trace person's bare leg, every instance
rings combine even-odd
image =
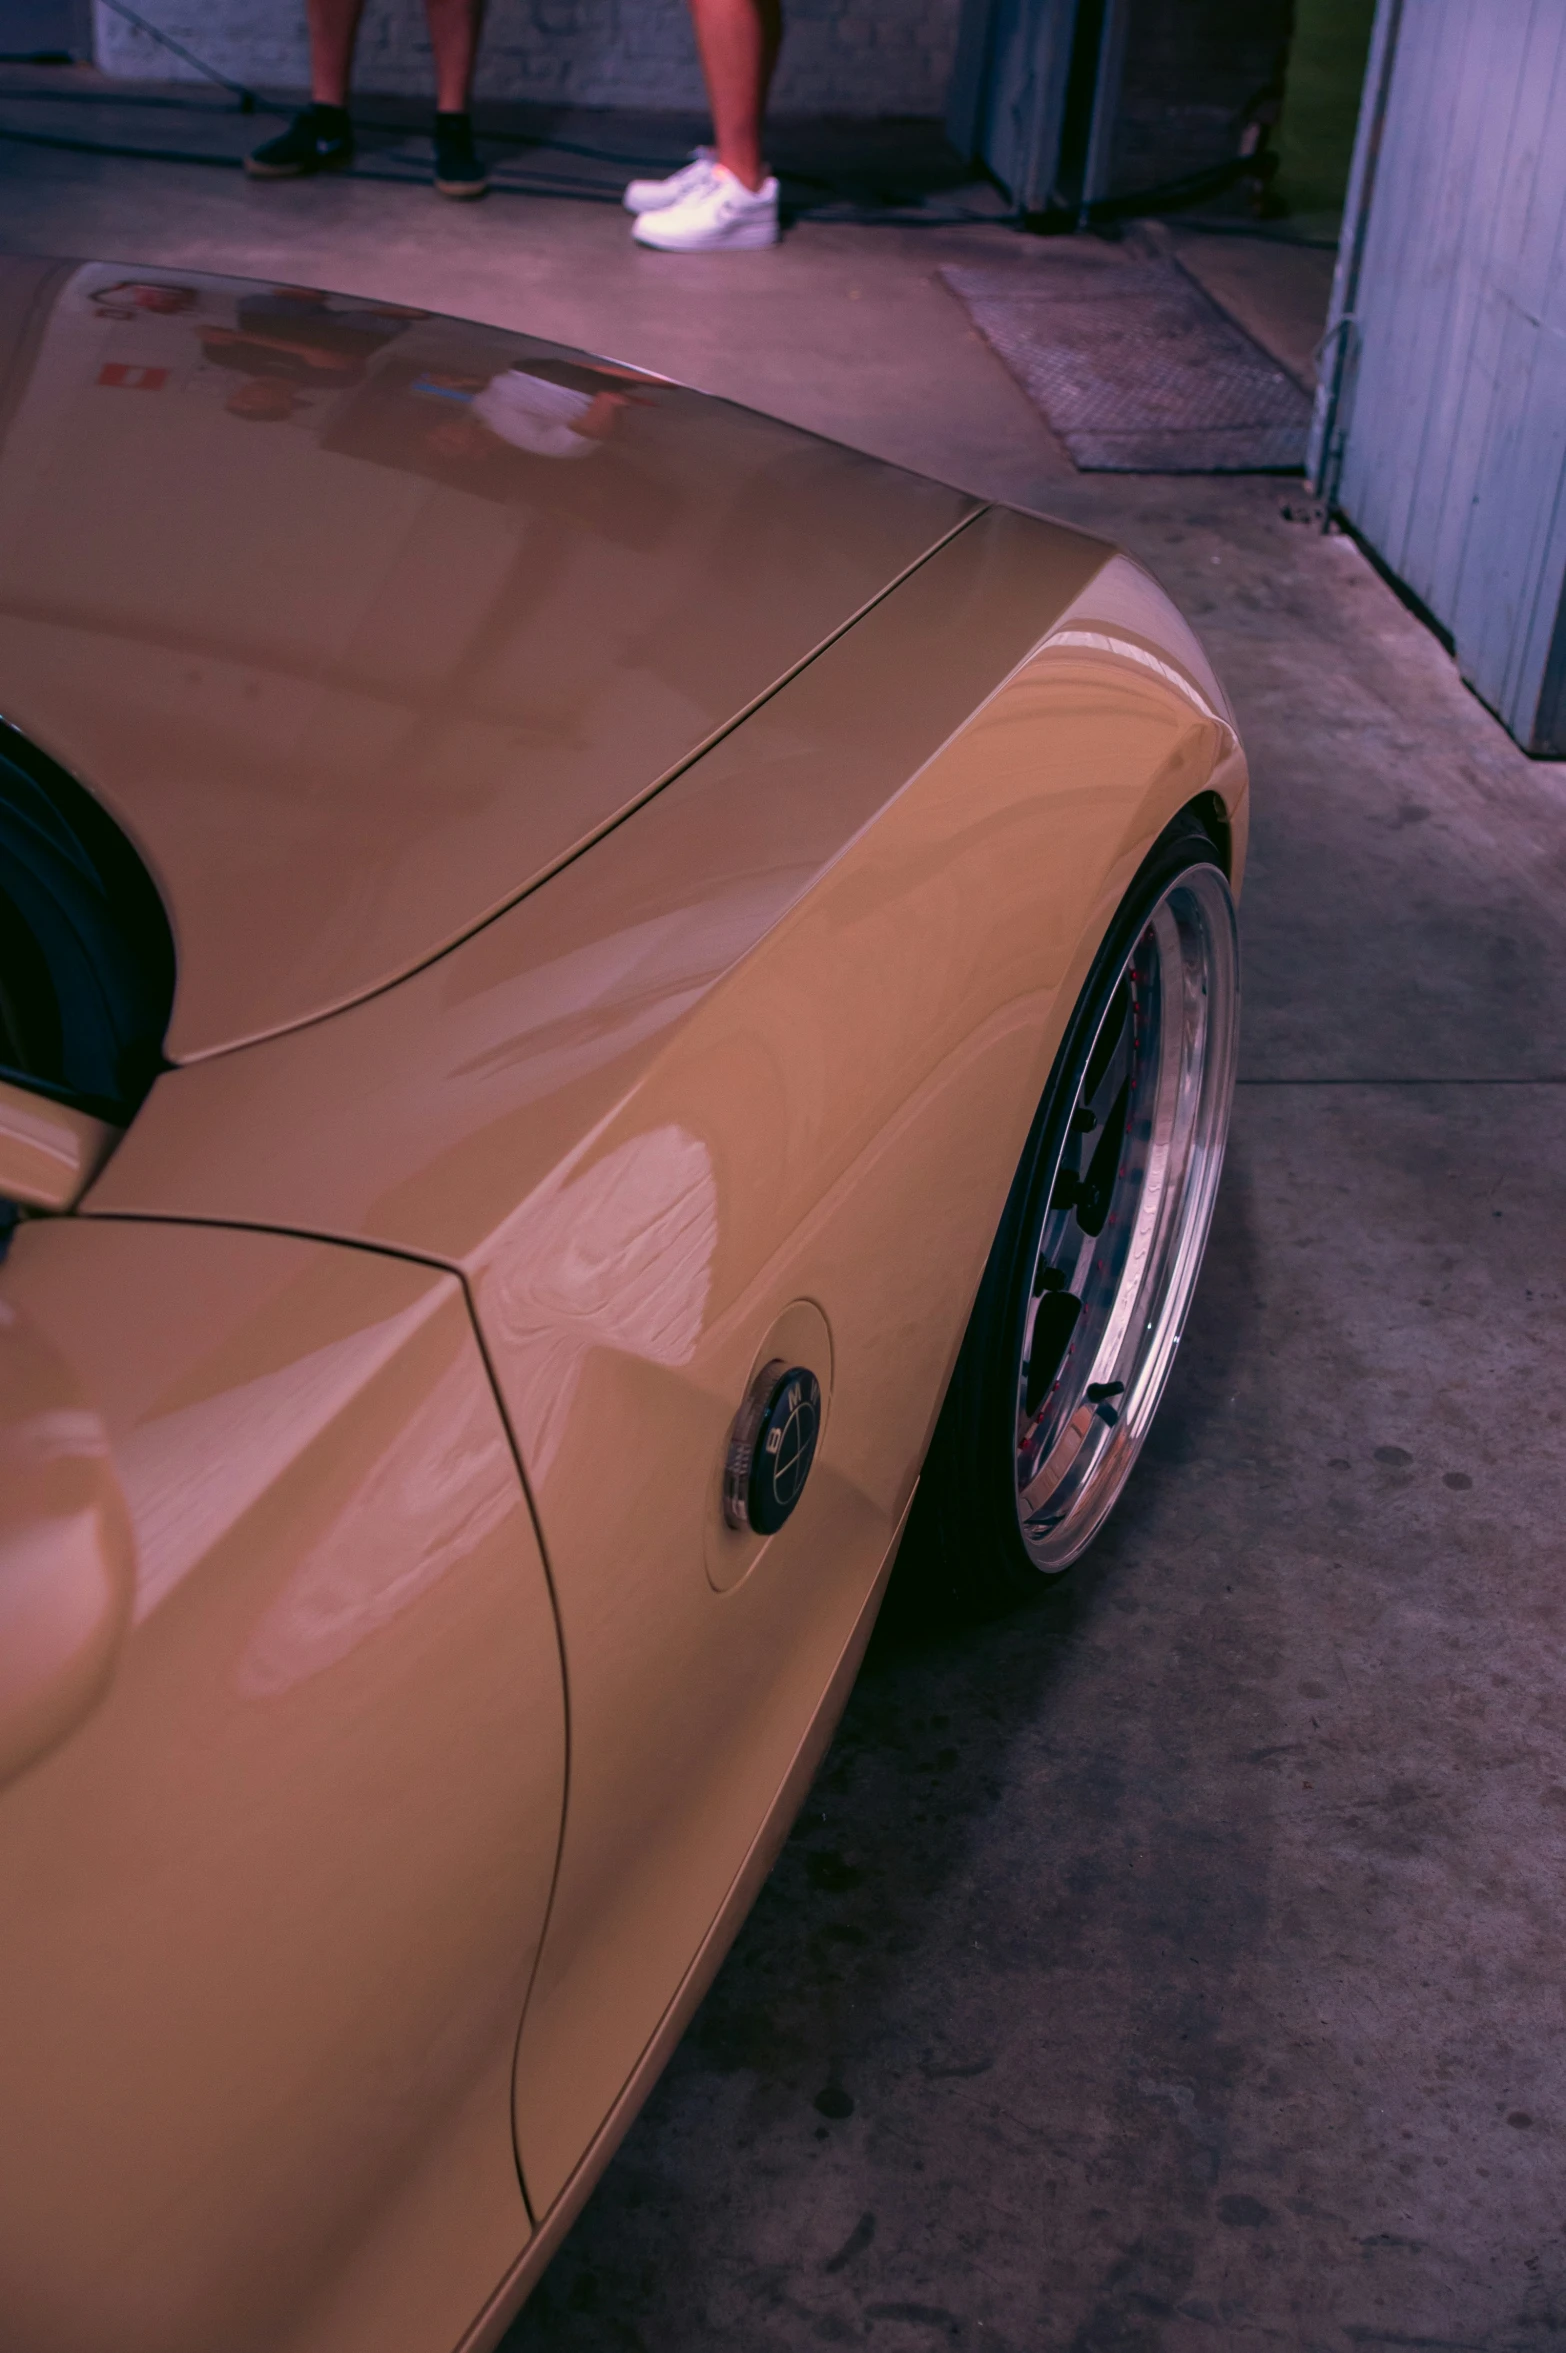
[[[781,0],[689,0],[712,113],[717,161],[752,191],[759,189],[767,174],[760,144],[766,99],[781,42],[782,24]]]
[[[353,54],[363,0],[308,0],[307,10],[311,56],[311,92],[313,103],[339,108],[346,107]]]
[[[481,26],[482,0],[424,0],[437,78],[437,110],[442,113],[466,113],[468,106]]]

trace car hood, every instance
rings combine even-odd
[[[187,1061],[293,1027],[363,997],[427,961],[570,858],[722,732],[974,511],[975,501],[731,404],[516,333],[176,269],[0,260],[0,712],[98,794],[136,843],[165,896],[180,969],[167,1052]]]

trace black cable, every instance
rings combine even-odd
[[[162,108],[195,112],[224,120],[232,110],[217,107],[201,97],[181,95],[165,88],[142,92],[127,86],[121,90],[65,89],[34,84],[0,90],[0,103],[7,104],[29,100],[73,107]],[[255,110],[282,115],[292,112],[292,105],[256,96]],[[44,62],[71,64],[76,61],[64,56]],[[36,62],[28,58],[10,62]]]
[[[669,154],[626,153],[557,137],[541,138],[531,132],[484,129],[479,135],[483,146],[533,147],[611,165],[617,171],[674,169]],[[165,92],[147,93],[55,90],[34,87],[0,92],[0,105],[31,98],[71,106],[125,107],[160,107],[211,114],[216,111],[197,99]],[[429,118],[412,123],[379,118],[360,124],[360,130],[409,138],[429,136]],[[168,151],[104,145],[101,152],[163,160],[213,161],[218,159]],[[1014,222],[1023,217],[1012,208],[999,215],[962,209],[950,216],[956,222]],[[786,169],[781,176],[793,184],[833,191],[837,183],[818,174]],[[285,117],[294,111],[293,102],[254,96],[254,110]],[[2,135],[41,142],[42,135],[5,131]],[[857,208],[879,219],[889,205]],[[78,141],[82,152],[99,152],[96,142]],[[57,134],[57,143],[65,143],[65,134]]]
[[[176,38],[143,17],[124,0],[103,0],[103,4],[126,21],[190,65],[207,80],[230,91],[238,100],[238,111],[247,114],[255,112],[256,94],[245,85],[230,78],[208,64]]]
[[[66,90],[31,86],[0,91],[0,103],[34,100],[77,107],[125,107],[162,108],[210,114],[216,111],[199,99],[169,91],[139,92],[131,90]],[[540,139],[531,132],[486,129],[480,134],[485,144],[540,146],[629,170],[671,168],[669,155],[627,154],[564,139]],[[296,100],[271,98],[246,90],[250,105],[238,111],[267,113],[286,118],[296,111]],[[415,123],[379,118],[359,127],[402,136],[428,136],[429,117]],[[0,54],[0,63],[70,65],[76,61],[66,52],[42,52],[11,56]],[[213,72],[209,75],[223,87],[239,91],[245,86],[231,83]]]
[[[0,91],[0,104],[9,105],[14,101],[39,100],[49,104],[118,109],[124,107],[157,108],[191,111],[221,119],[227,110],[216,109],[200,99],[163,91],[154,92],[61,90],[35,86]],[[561,139],[541,139],[529,132],[485,129],[480,135],[486,145],[540,146],[629,169],[670,169],[669,155],[624,154]],[[361,131],[383,132],[402,137],[428,136],[430,118],[416,122],[377,119],[358,125]],[[287,118],[297,110],[294,99],[269,99],[256,92],[252,110]]]
[[[1217,236],[1245,236],[1277,244],[1309,250],[1337,252],[1340,242],[1338,238],[1300,236],[1289,229],[1284,218],[1256,221],[1219,220],[1210,218],[1189,218],[1181,225],[1194,232]]]
[[[1109,226],[1148,215],[1181,210],[1208,200],[1247,179],[1263,186],[1277,170],[1278,157],[1270,152],[1260,156],[1240,156],[1166,182],[1072,206],[1026,215],[1026,225],[1039,234],[1071,234],[1084,227]]]
[[[1020,206],[998,215],[957,207],[941,216],[891,205],[865,206],[827,194],[825,207],[809,207],[811,214],[841,225],[1010,226],[1046,234],[1099,226],[1198,204],[1246,179],[1263,185],[1279,168],[1277,154],[1248,155],[1145,189],[1101,199],[1059,214],[1028,214]],[[235,95],[240,113],[288,114],[289,106],[260,99],[255,91],[214,69],[174,37],[141,16],[126,0],[104,0],[104,5],[188,63],[207,80]],[[63,134],[27,133],[0,127],[0,137],[75,152],[175,163],[236,165],[240,159],[73,139]],[[667,157],[628,156],[562,139],[535,140],[525,133],[485,132],[485,144],[544,146],[553,152],[610,164],[618,171],[660,167]],[[619,192],[599,191],[577,181],[531,186],[490,175],[491,185],[507,193],[577,196],[586,201],[619,201]],[[119,96],[115,93],[64,93],[66,103],[159,104],[190,108],[195,102],[170,95]],[[424,175],[353,165],[352,176],[383,181],[420,180]],[[39,52],[28,58],[0,58],[0,62],[72,63],[69,53]],[[373,126],[401,137],[422,136],[428,126],[388,122]],[[785,173],[793,183],[830,192],[835,184],[809,173]],[[1266,233],[1237,224],[1202,223],[1220,233]],[[0,98],[32,96],[57,99],[61,93],[34,90],[0,93]]]
[[[538,148],[606,164],[623,171],[671,169],[677,161],[666,154],[624,153],[557,137],[542,138],[528,131],[510,131],[485,128],[479,135],[482,144]],[[32,98],[55,104],[117,108],[126,106],[170,108],[212,115],[217,111],[197,99],[163,92],[147,93],[54,90],[34,87],[0,92],[0,105]],[[414,123],[378,118],[359,124],[360,132],[388,133],[398,138],[429,136],[429,118]],[[294,112],[293,102],[266,98],[256,94],[254,110],[282,117]],[[795,183],[830,189],[835,183],[813,174],[790,170],[785,176]]]
[[[244,169],[242,157],[82,139],[63,134],[24,131],[0,124],[0,139],[54,150],[127,159],[238,170]],[[501,192],[576,195],[591,201],[619,201],[619,190],[594,190],[589,184],[575,181],[531,188],[492,176],[490,185]],[[429,173],[412,170],[385,169],[357,162],[345,177],[418,186],[428,182]]]
[[[810,217],[828,224],[882,227],[934,228],[971,225],[1016,227],[1022,217],[1015,213],[995,215],[958,207],[938,214],[889,206],[862,206],[847,198],[836,202],[828,195],[823,203],[787,207],[793,217]],[[74,153],[238,170],[243,168],[242,157],[78,138],[67,134],[27,131],[0,124],[0,140]],[[562,176],[551,179],[542,174],[511,176],[504,165],[488,182],[495,193],[558,198],[618,205],[623,189]],[[425,170],[388,168],[357,162],[341,177],[389,184],[428,185],[429,173]],[[832,184],[801,175],[785,175],[828,190]],[[560,152],[584,152],[558,143]]]
[[[973,225],[1021,228],[1037,235],[1076,231],[1078,214],[1036,215],[1014,207],[996,213],[956,205],[939,213],[894,202],[867,205],[834,195],[834,182],[815,174],[785,170],[780,176],[795,185],[822,190],[821,201],[791,207],[792,212],[837,225],[936,227]],[[1250,159],[1239,159],[1210,171],[1093,203],[1088,209],[1090,226],[1107,226],[1151,213],[1186,208],[1253,175],[1244,168]],[[0,138],[67,151],[135,160],[242,168],[242,158],[26,131],[0,124]],[[669,157],[626,154],[561,139],[540,140],[525,132],[484,132],[481,144],[529,147],[611,165],[618,172],[666,167]],[[36,96],[70,104],[167,106],[208,113],[197,101],[162,95],[128,95],[27,90],[0,92],[0,104]],[[575,196],[589,202],[620,201],[620,189],[595,189],[589,181],[561,178],[546,185],[537,174],[529,182],[490,174],[490,186],[505,193]],[[1189,224],[1215,234],[1270,236],[1277,242],[1305,243],[1261,224],[1205,220]],[[427,175],[355,162],[345,177],[420,185]],[[368,127],[401,138],[427,137],[428,123],[377,122]],[[291,107],[252,95],[252,111],[285,115]]]

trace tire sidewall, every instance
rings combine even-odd
[[[1182,815],[1159,836],[1122,899],[1078,996],[1022,1153],[980,1285],[927,1460],[924,1535],[942,1557],[944,1577],[980,1599],[1004,1604],[1037,1592],[1066,1572],[1041,1570],[1026,1550],[1017,1519],[1014,1449],[1016,1401],[1025,1321],[1040,1234],[1078,1092],[1101,1022],[1137,941],[1159,901],[1185,875],[1204,866],[1223,874],[1223,861],[1210,836],[1192,817]]]

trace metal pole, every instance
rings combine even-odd
[[[1359,335],[1357,301],[1385,117],[1402,16],[1402,0],[1378,0],[1360,109],[1326,329],[1316,352],[1322,357],[1305,466],[1312,489],[1330,511],[1341,470],[1343,436],[1338,420],[1347,416]]]

